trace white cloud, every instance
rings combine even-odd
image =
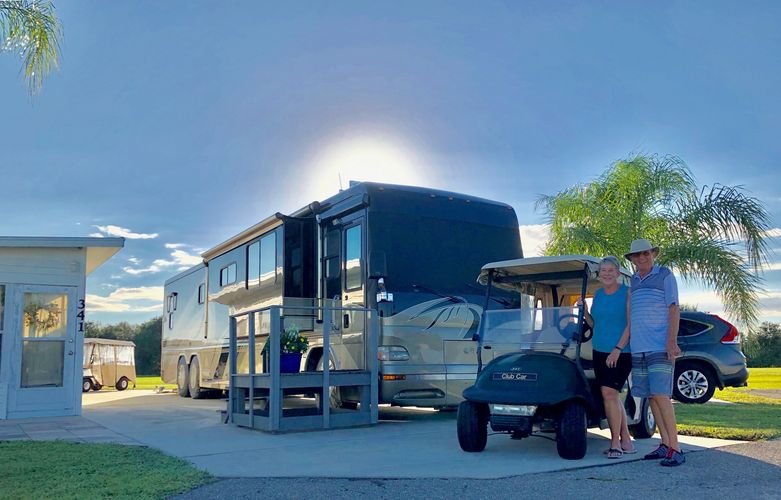
[[[180,248],[187,246],[187,245],[180,243],[166,243],[165,246],[165,248],[171,249],[175,249]]]
[[[141,260],[135,257],[131,257],[127,259],[129,263],[136,264],[136,265],[141,263]]]
[[[107,296],[103,296],[92,294],[87,294],[86,299],[86,306],[88,311],[113,312],[149,312],[162,311],[164,289],[161,285],[156,287],[118,288],[112,292]]]
[[[118,237],[123,237],[127,239],[153,239],[158,237],[158,233],[135,233],[128,229],[112,225],[103,226],[97,225],[95,227],[100,231],[106,235]]]
[[[180,269],[183,270],[203,262],[202,258],[198,255],[194,255],[182,250],[176,249],[169,255],[173,258],[169,260],[163,259],[156,259],[150,266],[143,268],[124,267],[124,271],[132,275],[150,274],[160,272],[165,269],[176,266]]]
[[[549,237],[550,233],[550,224],[537,224],[535,225],[523,225],[519,226],[524,257],[531,257],[540,256]]]
[[[773,238],[777,237],[781,237],[781,228],[773,228],[764,232],[764,236]]]

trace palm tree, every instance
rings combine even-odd
[[[551,234],[544,251],[548,255],[562,254],[623,255],[635,238],[647,238],[662,249],[657,261],[669,267],[685,280],[697,281],[716,291],[721,298],[729,315],[747,326],[754,326],[758,316],[758,297],[763,281],[758,274],[767,262],[768,249],[765,239],[769,221],[768,213],[760,201],[744,194],[743,188],[720,185],[698,189],[690,170],[682,160],[674,156],[639,155],[618,161],[591,183],[576,185],[551,196],[540,196],[535,207],[543,211],[551,225]]]
[[[18,52],[23,61],[23,71],[30,95],[35,94],[40,90],[45,76],[58,66],[59,43],[62,36],[62,28],[55,14],[55,10],[51,1],[45,0],[8,0],[0,2],[0,51]]]

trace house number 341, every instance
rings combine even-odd
[[[78,319],[78,332],[84,332],[84,319],[85,315],[84,311],[85,307],[85,299],[78,299],[78,314],[76,315]]]

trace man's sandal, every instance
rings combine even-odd
[[[620,449],[616,448],[610,448],[607,453],[607,458],[612,459],[618,459],[622,457],[624,452]]]

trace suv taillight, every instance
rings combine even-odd
[[[721,338],[720,342],[723,344],[740,344],[740,334],[736,327],[732,324],[717,315],[716,318],[717,318],[728,326],[728,329],[725,335]]]

